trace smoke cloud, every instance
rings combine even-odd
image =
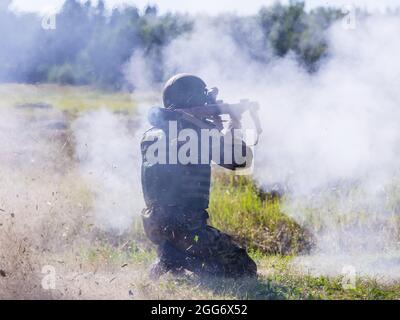
[[[262,106],[260,116],[264,131],[260,144],[256,149],[256,166],[254,178],[268,190],[277,186],[286,190],[287,213],[304,225],[311,216],[320,221],[314,231],[317,240],[316,251],[312,265],[321,271],[324,263],[339,272],[346,261],[348,265],[358,255],[357,271],[370,273],[382,271],[382,263],[373,263],[380,268],[371,268],[367,261],[360,258],[360,254],[376,254],[385,250],[391,252],[398,249],[394,221],[398,215],[397,208],[398,196],[393,189],[394,180],[398,173],[398,162],[400,133],[398,129],[400,93],[397,87],[399,81],[398,60],[400,45],[395,39],[400,26],[399,20],[388,16],[372,16],[357,22],[357,29],[347,30],[340,21],[327,31],[330,52],[317,73],[310,74],[297,64],[293,54],[281,59],[271,57],[269,65],[259,64],[238,48],[230,33],[204,19],[199,19],[193,33],[179,38],[171,43],[164,53],[165,61],[169,75],[179,72],[194,73],[204,78],[209,86],[218,86],[223,99],[231,103],[243,98],[258,100]],[[252,43],[259,46],[257,28],[254,29]],[[341,255],[342,259],[332,259]]]
[[[134,217],[139,215],[142,208],[144,207],[140,181],[140,142],[128,129],[128,119],[103,109],[99,111],[92,111],[82,115],[74,122],[72,127],[76,140],[76,154],[82,173],[94,194],[94,205],[93,210],[97,225],[107,230],[112,230],[120,233],[127,230],[131,227]]]

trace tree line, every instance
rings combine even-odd
[[[195,16],[173,13],[159,14],[155,6],[148,6],[142,11],[131,5],[109,11],[101,0],[95,6],[89,1],[83,3],[77,0],[67,0],[56,16],[56,29],[49,30],[42,27],[42,18],[36,14],[27,13],[23,14],[10,11],[5,8],[0,8],[0,82],[44,83],[53,83],[79,85],[90,85],[119,90],[128,86],[123,73],[124,66],[136,50],[140,50],[153,61],[151,73],[155,81],[163,81],[165,77],[163,70],[163,49],[172,41],[183,34],[192,32],[196,20]],[[273,55],[282,57],[292,52],[300,64],[310,72],[317,70],[320,63],[330,53],[324,31],[345,14],[334,8],[318,8],[311,11],[306,11],[304,3],[292,2],[287,5],[276,4],[272,6],[261,8],[257,14],[250,16],[229,15],[212,17],[216,24],[222,23],[245,54],[262,63],[268,63]],[[252,41],[253,28],[259,28],[262,39],[255,45]]]

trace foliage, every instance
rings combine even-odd
[[[103,1],[99,1],[95,7],[90,1],[66,0],[62,8],[56,16],[56,30],[46,30],[41,27],[41,17],[33,14],[18,14],[0,8],[0,31],[2,35],[0,55],[0,82],[46,83],[46,82],[63,84],[84,85],[90,84],[115,89],[134,88],[135,84],[127,84],[124,75],[123,68],[135,52],[140,52],[153,62],[148,65],[149,71],[155,83],[164,80],[163,49],[173,40],[183,34],[191,32],[197,17],[170,13],[159,15],[156,7],[149,6],[142,12],[132,5],[114,9],[110,12],[106,10]],[[249,16],[221,16],[207,18],[214,24],[224,26],[223,30],[229,32],[242,50],[252,58],[265,63],[269,63],[271,54],[281,57],[293,52],[309,72],[316,70],[321,59],[327,55],[328,49],[324,32],[331,24],[343,15],[339,10],[322,8],[311,11],[306,11],[303,3],[294,2],[287,5],[277,5],[262,8],[257,15]]]

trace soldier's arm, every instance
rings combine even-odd
[[[243,169],[247,168],[251,166],[253,161],[253,154],[252,150],[248,147],[242,137],[241,132],[241,127],[239,119],[231,117],[229,128],[226,134],[221,137],[220,144],[220,162],[216,163],[220,166],[230,170]]]
[[[228,148],[225,144],[230,142],[221,143],[221,149],[222,161],[218,164],[222,167],[230,170],[243,169],[248,168],[252,165],[253,159],[253,152],[246,144],[243,140],[234,140],[232,144]],[[232,153],[227,157],[227,152]]]

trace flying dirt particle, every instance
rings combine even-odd
[[[122,265],[121,268],[124,268],[128,266],[128,264],[126,263]]]
[[[13,213],[10,214],[12,219],[13,218],[15,217],[15,214]]]
[[[109,283],[111,283],[118,277],[112,277],[114,278],[110,279]]]
[[[2,277],[6,277],[7,275],[5,271],[4,270],[0,270],[0,276]]]

